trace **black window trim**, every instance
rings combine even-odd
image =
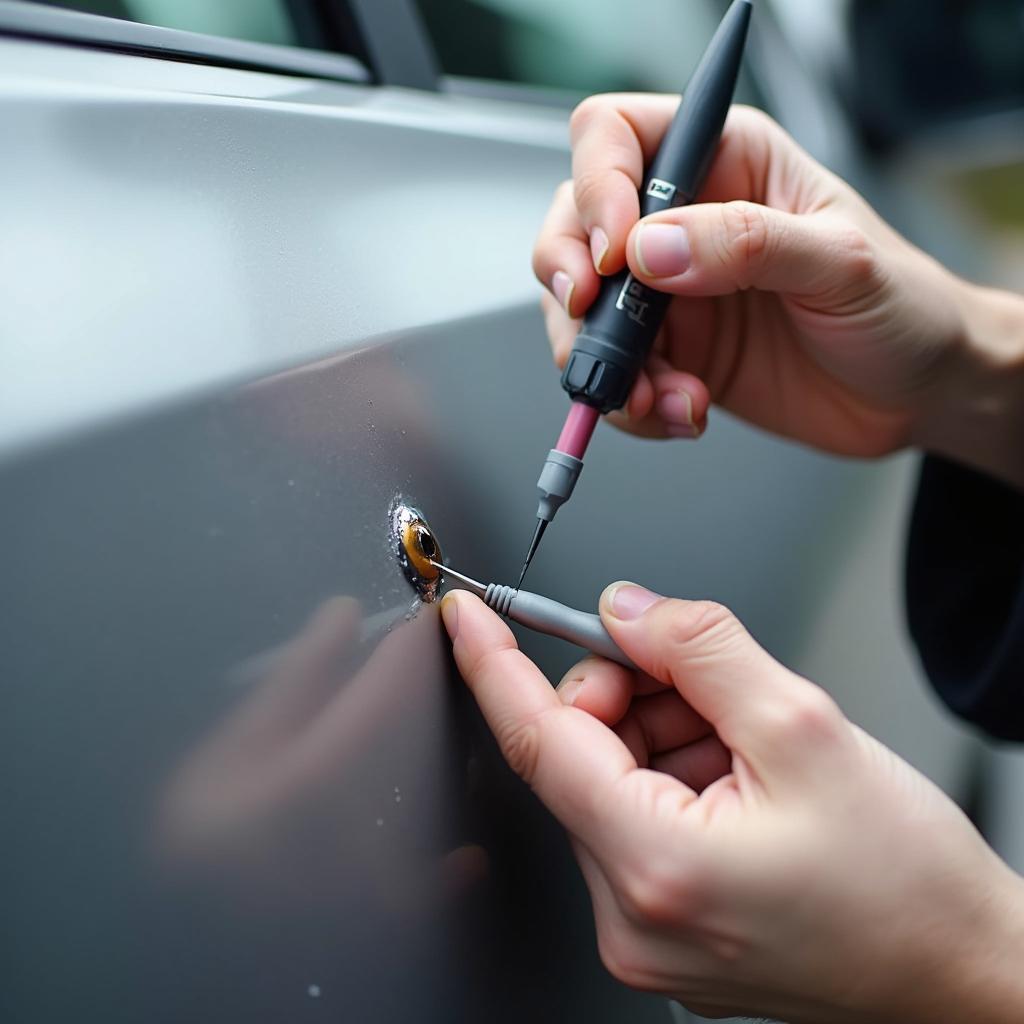
[[[0,0],[0,36],[52,41],[161,58],[335,80],[351,83],[368,84],[374,79],[366,66],[356,58],[345,54],[221,37],[150,25],[18,0]]]
[[[322,21],[333,27],[336,34],[355,40],[357,53],[371,70],[374,80],[382,84],[439,92],[442,85],[442,77],[434,49],[416,0],[311,0],[322,12]]]

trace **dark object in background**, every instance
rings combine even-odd
[[[849,94],[866,143],[875,150],[885,150],[925,130],[950,121],[1024,106],[1024,3],[1017,0],[854,0],[850,10],[850,37],[855,67]]]
[[[529,85],[537,89],[563,92],[562,105],[568,107],[593,92],[643,90],[651,87],[643,75],[624,72],[591,53],[585,42],[565,35],[554,29],[549,18],[531,16],[529,11],[518,12],[509,8],[493,9],[472,0],[418,0],[418,8],[433,43],[438,61],[446,74],[458,77]],[[553,95],[546,98],[549,103],[555,99]]]
[[[507,15],[461,0],[420,0],[419,9],[426,23],[436,51],[439,64],[449,73],[484,79],[516,80],[515,62],[507,47]]]
[[[927,673],[943,700],[955,712],[997,738],[1024,741],[1024,534],[1024,494],[1000,482],[952,462],[932,457],[925,461],[914,512],[907,558],[908,623]]]

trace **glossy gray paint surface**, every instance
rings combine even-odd
[[[426,512],[456,567],[501,581],[516,572],[533,522],[535,473],[565,409],[543,338],[527,261],[536,226],[565,167],[564,119],[523,107],[279,80],[266,76],[8,42],[0,75],[0,120],[18,142],[0,168],[3,259],[0,509],[0,816],[5,823],[4,940],[11,963],[0,1012],[9,1021],[106,1020],[665,1021],[665,1005],[615,986],[599,966],[586,896],[561,833],[504,768],[452,668],[435,607],[417,608],[386,541],[387,508],[400,495]],[[770,648],[798,668],[826,626],[846,638],[859,624],[827,610],[842,593],[868,597],[893,583],[858,558],[905,467],[869,470],[810,455],[719,418],[700,446],[641,446],[602,427],[573,505],[560,515],[531,575],[531,586],[580,607],[593,607],[604,583],[629,576],[671,593],[727,600]],[[896,683],[836,674],[834,689],[903,694],[929,736],[918,752],[948,785],[956,785],[957,746],[937,725],[895,650]],[[526,635],[522,644],[555,680],[576,656],[562,644]],[[864,712],[886,718],[886,695]],[[259,656],[286,644],[276,663]]]
[[[59,1020],[83,1004],[104,1020],[277,1020],[315,1012],[334,1019],[407,1020],[412,1009],[429,1020],[517,1019],[525,1011],[552,1020],[626,1011],[636,999],[601,976],[582,897],[560,838],[499,768],[450,673],[435,606],[417,610],[384,532],[388,506],[399,492],[430,510],[457,557],[481,564],[490,544],[472,515],[471,480],[442,454],[453,441],[430,406],[440,397],[416,378],[443,345],[472,351],[478,325],[372,349],[102,434],[10,469],[5,477],[3,619],[3,768],[16,783],[6,794],[6,921],[17,944],[8,1020]],[[266,646],[291,645],[264,678],[238,683],[236,670]],[[362,637],[358,619],[391,610],[396,623]]]
[[[536,225],[566,167],[564,118],[500,105],[0,40],[0,100],[7,147],[0,169],[0,231],[5,239],[0,264],[7,299],[0,310],[0,452],[87,423],[333,351],[363,345],[371,337],[536,300],[528,260]]]

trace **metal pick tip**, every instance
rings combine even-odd
[[[448,576],[458,580],[475,592],[482,595],[488,590],[486,585],[451,568],[435,561],[431,559],[431,564],[447,574]]]
[[[537,526],[517,585],[515,590],[520,590],[524,581],[548,524],[548,520],[542,519],[538,519]]]

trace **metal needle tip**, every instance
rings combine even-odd
[[[458,580],[475,592],[482,594],[486,593],[487,587],[483,584],[448,567],[431,559],[431,564],[448,575]]]
[[[518,582],[516,588],[517,591],[521,589],[523,582],[538,548],[549,521],[544,519],[538,519],[537,526]]]

